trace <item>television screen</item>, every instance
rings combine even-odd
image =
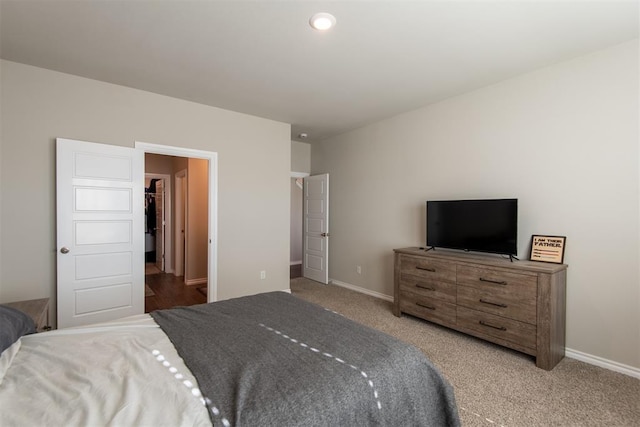
[[[511,255],[517,255],[517,226],[518,218],[517,199],[485,199],[483,200],[465,200],[427,201],[427,242],[427,246],[455,249]]]

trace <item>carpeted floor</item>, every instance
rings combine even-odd
[[[494,345],[406,315],[398,318],[392,314],[392,303],[333,285],[323,285],[305,278],[291,279],[291,290],[294,295],[336,311],[349,318],[392,335],[421,349],[448,379],[454,388],[462,422],[466,426],[640,426],[640,380],[568,358],[563,359],[551,372],[538,369],[532,357]]]

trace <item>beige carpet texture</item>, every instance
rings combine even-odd
[[[392,313],[392,303],[333,285],[325,285],[303,278],[291,279],[291,290],[294,295],[338,312],[346,317],[394,336],[419,348],[442,372],[454,388],[460,416],[463,426],[640,426],[640,380],[566,357],[550,372],[537,368],[533,357],[492,344],[407,315],[397,318]]]

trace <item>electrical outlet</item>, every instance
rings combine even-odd
[[[260,272],[260,279],[262,280],[266,279],[266,272],[267,271],[263,270],[261,271]]]
[[[358,265],[357,264],[356,269],[357,274],[362,274],[362,269],[360,265]]]

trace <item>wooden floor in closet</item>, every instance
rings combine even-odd
[[[155,274],[151,274],[145,275],[145,281],[149,288],[153,291],[154,295],[145,297],[145,312],[147,313],[156,310],[170,308],[177,306],[188,306],[198,304],[206,303],[207,299],[206,295],[207,291],[206,285],[192,285],[188,286],[184,284],[184,277],[162,272]]]

